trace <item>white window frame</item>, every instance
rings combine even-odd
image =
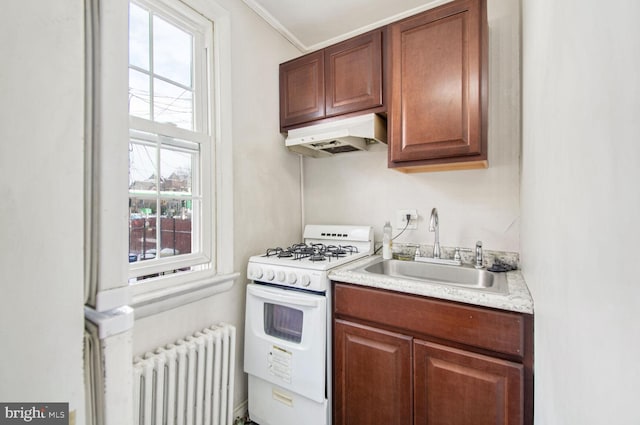
[[[128,156],[129,130],[128,99],[128,0],[86,0],[88,5],[86,22],[90,37],[87,41],[86,93],[85,204],[85,303],[99,312],[113,311],[126,305],[134,306],[136,319],[155,313],[207,296],[230,289],[239,273],[234,271],[232,136],[232,111],[231,34],[230,13],[213,0],[182,0],[188,5],[213,23],[213,47],[208,59],[211,72],[209,83],[209,119],[215,163],[212,172],[213,209],[215,213],[211,239],[215,247],[225,247],[212,252],[215,268],[179,274],[171,279],[160,279],[129,286],[128,279]]]
[[[193,80],[193,131],[166,124],[129,115],[130,139],[147,141],[159,148],[163,145],[178,145],[181,139],[198,145],[198,164],[194,164],[192,171],[194,197],[197,206],[192,214],[192,236],[194,252],[173,257],[157,257],[152,260],[138,261],[129,264],[129,277],[135,285],[145,284],[157,280],[170,280],[176,278],[175,274],[167,274],[154,278],[149,278],[135,282],[136,278],[188,267],[205,268],[215,268],[214,253],[215,228],[213,227],[214,213],[212,199],[215,193],[212,188],[214,161],[214,153],[212,148],[211,123],[209,116],[210,79],[212,63],[207,59],[212,48],[213,34],[212,23],[189,7],[177,1],[170,3],[163,0],[131,0],[131,2],[187,32],[193,36],[192,56],[193,60],[192,76]],[[156,213],[156,229],[159,230],[160,212]],[[171,143],[163,143],[162,138],[173,139]],[[156,74],[149,74],[151,84]],[[154,70],[151,64],[150,72]],[[156,107],[150,107],[152,112]],[[184,271],[177,274],[189,273]],[[152,196],[150,200],[158,197]]]
[[[209,142],[202,145],[209,152],[201,151],[201,156],[208,155],[212,157],[211,166],[201,170],[202,192],[211,196],[203,196],[203,208],[210,211],[208,219],[203,216],[202,231],[202,256],[195,255],[189,260],[195,263],[208,258],[211,266],[203,269],[151,278],[130,286],[132,302],[137,318],[156,313],[230,288],[239,274],[233,271],[233,194],[231,112],[231,62],[230,17],[228,12],[214,1],[206,0],[185,0],[181,1],[155,0],[152,4],[163,3],[167,8],[176,3],[188,6],[210,22],[212,33],[207,35],[209,42],[206,64],[201,65],[207,69],[206,78],[209,96],[207,105],[196,106],[196,111],[207,109],[207,113],[203,120],[206,126],[205,136]],[[152,122],[130,116],[130,126],[142,130]],[[166,135],[177,138],[183,138],[185,130],[176,127]],[[151,0],[135,0],[136,3],[149,3]]]

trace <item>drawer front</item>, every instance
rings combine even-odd
[[[511,312],[496,311],[484,308],[465,305],[423,297],[404,294],[378,289],[336,283],[334,287],[334,310],[336,317],[355,318],[393,328],[405,330],[410,334],[424,335],[519,357],[524,357],[524,319],[522,314]]]

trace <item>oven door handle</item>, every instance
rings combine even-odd
[[[294,291],[280,290],[271,290],[260,288],[256,286],[249,287],[249,292],[253,295],[266,300],[270,301],[286,303],[299,306],[316,308],[320,305],[317,299],[307,299],[286,294],[285,292],[292,292]]]

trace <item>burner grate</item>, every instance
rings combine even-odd
[[[346,257],[358,253],[357,247],[350,245],[327,245],[320,243],[315,243],[310,245],[305,243],[298,243],[284,249],[280,247],[272,248],[268,248],[264,257],[271,257],[286,258],[301,261],[307,259],[312,262],[325,261],[329,261]]]

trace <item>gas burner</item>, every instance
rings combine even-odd
[[[326,247],[327,255],[328,255],[339,258],[346,256],[348,252],[343,248],[344,247],[331,245]]]
[[[342,249],[346,251],[350,254],[355,254],[359,252],[357,247],[356,246],[348,245],[344,245],[346,246],[341,246]]]
[[[327,247],[327,254],[337,258],[341,258],[350,255],[358,253],[357,247],[349,245],[344,246],[340,245],[341,246],[334,246],[332,245]]]
[[[357,247],[350,245],[326,245],[323,243],[314,243],[310,244],[304,243],[298,243],[283,249],[279,247],[267,249],[266,254],[262,257],[271,257],[301,261],[306,260],[312,262],[320,262],[325,261],[330,262],[333,260],[337,261],[358,253]]]
[[[318,252],[312,247],[305,244],[297,244],[290,247],[289,249],[292,253],[295,260],[300,260],[312,256]]]
[[[332,256],[333,257],[339,258],[346,257],[346,255],[351,253],[351,251],[346,249],[342,246],[329,245],[327,248],[327,254]]]
[[[275,248],[268,248],[264,257],[279,256],[281,255],[279,255],[283,250],[283,249],[279,247]]]

